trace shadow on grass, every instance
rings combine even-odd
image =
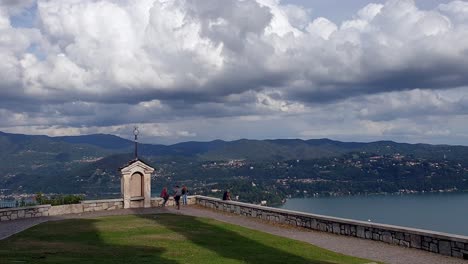
[[[298,242],[290,240],[277,240],[274,236],[259,232],[254,234],[248,229],[211,220],[189,216],[169,214],[142,214],[150,211],[135,210],[133,215],[88,219],[77,219],[47,222],[0,241],[0,263],[139,263],[162,263],[166,264],[189,263],[289,263],[338,263],[349,262],[349,260],[312,247],[299,246],[300,250],[294,248]],[[301,252],[302,247],[307,250],[312,252]]]
[[[177,264],[179,262],[162,257],[162,254],[166,252],[166,248],[153,246],[131,245],[125,242],[127,233],[118,231],[107,235],[114,238],[111,243],[102,237],[102,230],[97,229],[100,219],[72,219],[74,220],[53,221],[41,224],[4,240],[0,240],[0,263],[116,263],[160,263]],[[129,228],[128,232],[133,232]]]
[[[163,214],[154,219],[159,224],[163,225],[167,228],[183,236],[198,246],[213,252],[218,256],[229,259],[236,260],[241,263],[289,263],[338,263],[319,260],[316,261],[299,256],[273,246],[267,245],[268,241],[262,240],[271,238],[271,235],[262,233],[260,237],[256,237],[259,241],[250,238],[241,232],[248,232],[251,230],[235,227],[235,231],[225,228],[226,224],[220,222],[211,224],[199,218],[189,216],[177,215],[177,221],[169,220],[172,218],[165,218]],[[228,261],[212,260],[211,263],[222,263]],[[139,217],[148,218],[151,216],[145,215]]]

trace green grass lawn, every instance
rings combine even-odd
[[[351,257],[335,253],[304,243],[209,219],[167,214],[137,215],[107,217],[92,219],[71,220],[43,223],[0,242],[0,263],[185,263],[320,263],[367,263],[371,261]]]

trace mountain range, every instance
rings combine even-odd
[[[0,132],[0,189],[6,189],[17,192],[33,192],[37,191],[62,192],[76,192],[98,188],[118,189],[119,177],[117,169],[133,158],[134,142],[112,135],[100,134],[77,136],[52,137],[44,136],[15,134]],[[396,154],[409,155],[421,158],[437,160],[450,160],[466,164],[468,155],[468,146],[460,146],[398,143],[391,141],[380,141],[368,143],[348,142],[343,142],[326,139],[312,139],[308,140],[294,139],[256,140],[241,139],[234,141],[215,140],[208,142],[186,142],[170,145],[146,144],[139,144],[139,156],[146,160],[155,167],[162,163],[177,161],[182,163],[212,161],[237,160],[244,160],[260,162],[265,161],[305,160],[336,157],[353,152],[363,152],[379,155],[389,155]]]

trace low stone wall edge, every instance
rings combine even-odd
[[[366,239],[385,242],[391,244],[423,250],[455,257],[468,259],[468,236],[458,235],[412,228],[353,220],[326,216],[275,208],[256,205],[233,201],[226,201],[216,198],[201,196],[195,196],[199,205],[217,210],[265,220],[272,222],[307,228],[308,229],[332,233],[339,235],[351,236]]]
[[[443,239],[459,239],[468,242],[468,236],[447,233],[441,232],[422,229],[378,223],[372,222],[368,222],[344,218],[334,217],[291,210],[257,205],[246,203],[234,201],[224,201],[218,198],[209,197],[197,195],[197,199],[204,199],[219,202],[226,203],[243,206],[247,206],[253,208],[268,211],[282,213],[294,214],[300,216],[308,217],[312,217],[318,219],[328,221],[334,221],[339,222],[345,224],[360,225],[371,228],[388,229],[392,231],[401,232],[412,232],[416,234],[423,235],[427,235],[436,236]]]
[[[3,212],[10,211],[14,211],[30,209],[39,208],[44,208],[51,207],[50,203],[45,205],[29,206],[24,207],[8,208],[4,208],[0,209],[0,213]]]
[[[89,203],[87,204],[91,203],[95,203],[112,202],[123,202],[123,198],[118,198],[116,199],[111,199],[95,200],[87,200],[81,201],[82,205],[84,202],[84,204]]]
[[[51,205],[40,205],[36,206],[32,206],[13,208],[8,208],[0,210],[0,222],[9,221],[19,219],[38,217],[47,216],[49,215],[49,210],[51,207]]]
[[[50,205],[42,205],[23,207],[0,209],[0,221],[8,221],[25,218],[48,216],[54,216],[70,214],[76,214],[89,212],[110,210],[123,209],[123,201],[122,197],[117,199],[89,200],[82,201],[78,204],[58,205],[54,206]],[[151,207],[161,207],[164,199],[157,197],[153,197],[151,200]],[[188,200],[188,204],[196,204],[196,196],[187,196]],[[166,205],[171,206],[176,205],[172,196]]]

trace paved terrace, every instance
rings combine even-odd
[[[16,220],[12,221],[0,222],[0,240],[1,240],[38,224],[49,221],[57,221],[67,219],[86,219],[106,216],[136,214],[157,214],[166,213],[181,214],[193,216],[210,218],[229,223],[238,225],[276,235],[294,239],[305,242],[340,253],[387,263],[403,264],[404,263],[425,264],[429,263],[468,264],[468,261],[436,254],[414,249],[400,247],[380,242],[361,239],[308,230],[300,228],[296,228],[272,224],[264,221],[236,215],[224,213],[196,206],[187,206],[177,210],[171,207],[159,208],[133,209],[123,209],[108,211],[101,211],[78,214],[73,214],[58,216],[42,217]]]

